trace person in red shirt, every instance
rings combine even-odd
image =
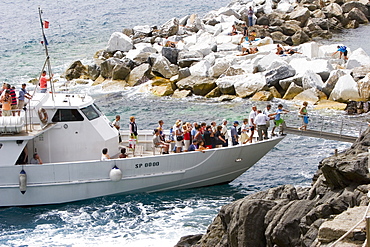
[[[43,71],[39,81],[39,85],[41,90],[41,93],[46,93],[47,89],[47,81],[51,81],[52,77],[48,78],[47,79],[46,72],[47,71]]]

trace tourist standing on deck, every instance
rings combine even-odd
[[[247,142],[249,138],[248,134],[249,130],[248,119],[245,119],[244,118],[243,123],[241,127],[241,135],[240,142],[243,144],[247,143]]]
[[[256,126],[254,122],[254,120],[257,114],[257,107],[253,105],[252,108],[252,110],[249,115],[249,126],[251,133],[251,134],[248,140],[251,144],[253,140],[254,133]]]
[[[10,90],[6,89],[5,92],[5,94],[1,96],[0,100],[2,104],[2,116],[11,116],[11,105],[12,99],[10,95]]]
[[[50,81],[51,81],[52,77],[48,78],[47,79],[46,72],[47,71],[43,71],[39,81],[39,85],[40,87],[41,93],[46,93],[47,89],[47,82]]]
[[[175,124],[174,133],[175,131],[175,144],[176,148],[175,152],[178,153],[180,153],[182,149],[183,145],[183,137],[182,124],[181,120],[177,120]]]
[[[249,26],[253,26],[253,20],[254,12],[251,6],[250,5],[248,12],[248,18]]]
[[[9,92],[10,90],[10,95],[12,99],[11,105],[12,115],[15,116],[15,111],[17,110],[18,106],[18,104],[16,94],[14,85],[12,88],[10,84],[7,85]]]
[[[237,127],[239,124],[239,122],[238,121],[234,121],[234,123],[231,129],[232,145],[234,146],[239,144],[238,139],[239,139],[237,131]]]
[[[257,127],[258,133],[258,140],[261,141],[264,139],[269,139],[268,136],[266,123],[270,120],[269,117],[264,114],[263,114],[261,110],[258,110],[257,113],[258,113],[256,117],[255,118],[255,123]]]
[[[228,120],[224,119],[222,121],[222,135],[223,135],[226,142],[223,145],[223,147],[227,147],[228,145],[228,139],[229,137],[227,127],[227,121]]]
[[[115,127],[117,129],[119,138],[119,143],[123,142],[122,141],[120,134],[120,116],[118,115],[116,115],[115,119],[112,123],[113,127]]]
[[[270,125],[270,120],[273,120],[274,118],[273,114],[271,112],[271,106],[269,103],[264,110],[261,112],[264,114],[268,117],[269,117],[269,121],[266,122],[267,131],[268,129],[269,128],[271,124]]]
[[[137,126],[135,121],[135,117],[133,116],[131,116],[130,119],[129,127],[130,133],[130,139],[134,139],[135,140],[135,144],[134,145],[136,144],[138,137]]]
[[[18,107],[19,111],[18,112],[18,117],[20,114],[20,110],[24,108],[25,104],[25,98],[30,99],[33,97],[27,92],[26,88],[26,84],[24,83],[23,83],[20,90],[19,89],[18,103]]]
[[[308,102],[304,101],[302,106],[299,111],[299,117],[303,118],[302,119],[302,126],[297,129],[301,130],[305,130],[303,131],[307,130],[307,126],[309,121],[308,119],[308,115],[307,108]]]

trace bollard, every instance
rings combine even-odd
[[[370,247],[370,216],[366,216],[366,239],[367,245],[365,246]]]

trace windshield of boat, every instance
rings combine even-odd
[[[79,121],[83,121],[84,119],[83,117],[77,109],[58,109],[54,115],[52,119],[52,122],[64,122]]]
[[[84,108],[81,108],[81,110],[88,119],[91,120],[98,118],[100,115],[98,111],[91,105]]]

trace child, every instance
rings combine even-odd
[[[280,128],[280,132],[281,136],[283,136],[287,135],[283,133],[284,129],[284,127],[283,127],[285,124],[284,119],[281,118],[281,114],[285,112],[286,113],[290,112],[289,111],[284,109],[282,104],[280,104],[279,103],[278,108],[275,113],[271,114],[275,116],[275,121],[274,119],[275,126],[273,127],[271,135],[274,136],[275,136],[274,132],[275,128],[281,126]]]

